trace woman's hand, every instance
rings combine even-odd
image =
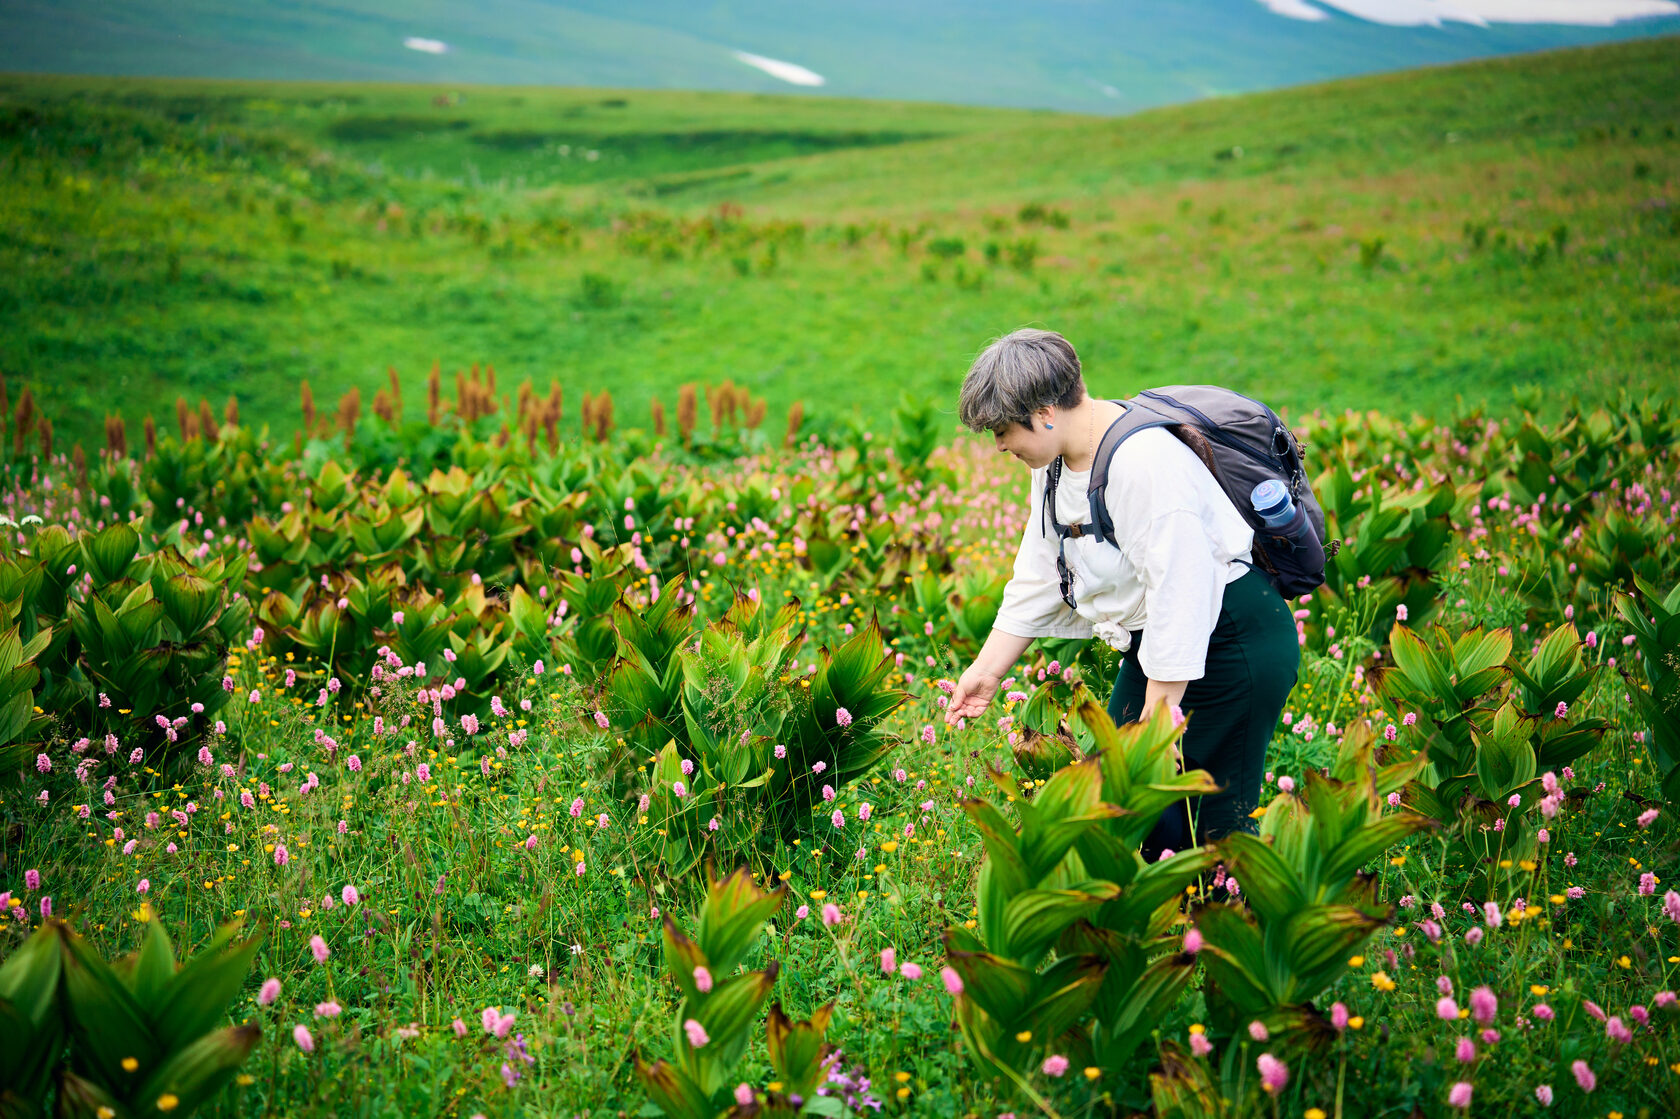
[[[1000,687],[1001,677],[976,664],[969,667],[962,675],[957,683],[946,711],[946,721],[949,726],[955,726],[958,720],[976,718],[984,712]]]

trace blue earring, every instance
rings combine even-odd
[[[1053,425],[1047,422],[1045,426],[1047,430],[1053,429]]]

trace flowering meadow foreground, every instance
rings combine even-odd
[[[26,396],[12,412],[0,565],[0,798],[0,1115],[854,1115],[1448,1115],[1494,1113],[1648,1116],[1680,1113],[1680,829],[1680,483],[1673,409],[1638,401],[1564,421],[1312,416],[1297,424],[1339,550],[1324,588],[1297,601],[1302,675],[1273,740],[1258,833],[1142,865],[1137,841],[1207,781],[1173,768],[1174,718],[1115,729],[1103,711],[1116,660],[1100,643],[1039,642],[983,720],[947,730],[946,692],[988,632],[1022,525],[1021,477],[975,440],[937,446],[938,416],[907,401],[889,429],[766,439],[759,407],[728,386],[708,392],[710,430],[685,392],[674,431],[615,431],[610,404],[585,400],[583,436],[559,433],[559,393],[503,401],[474,373],[448,402],[433,384],[426,423],[402,420],[399,385],[372,419],[349,407],[287,447],[204,407],[134,453],[119,421],[98,456],[54,454]]]

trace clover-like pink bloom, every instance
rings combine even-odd
[[[1275,1096],[1287,1085],[1289,1074],[1286,1064],[1269,1053],[1259,1055],[1257,1063],[1263,1089],[1268,1093]]]

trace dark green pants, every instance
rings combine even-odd
[[[1163,849],[1184,850],[1237,830],[1256,831],[1250,812],[1257,806],[1266,750],[1299,670],[1299,645],[1290,607],[1259,570],[1252,569],[1225,588],[1221,612],[1209,643],[1204,677],[1189,683],[1180,705],[1189,719],[1182,743],[1186,769],[1205,769],[1223,790],[1170,807],[1142,846],[1145,859],[1153,862]],[[1132,647],[1124,656],[1109,705],[1109,714],[1119,726],[1136,720],[1141,712],[1148,680],[1139,662],[1143,634],[1135,632]]]

